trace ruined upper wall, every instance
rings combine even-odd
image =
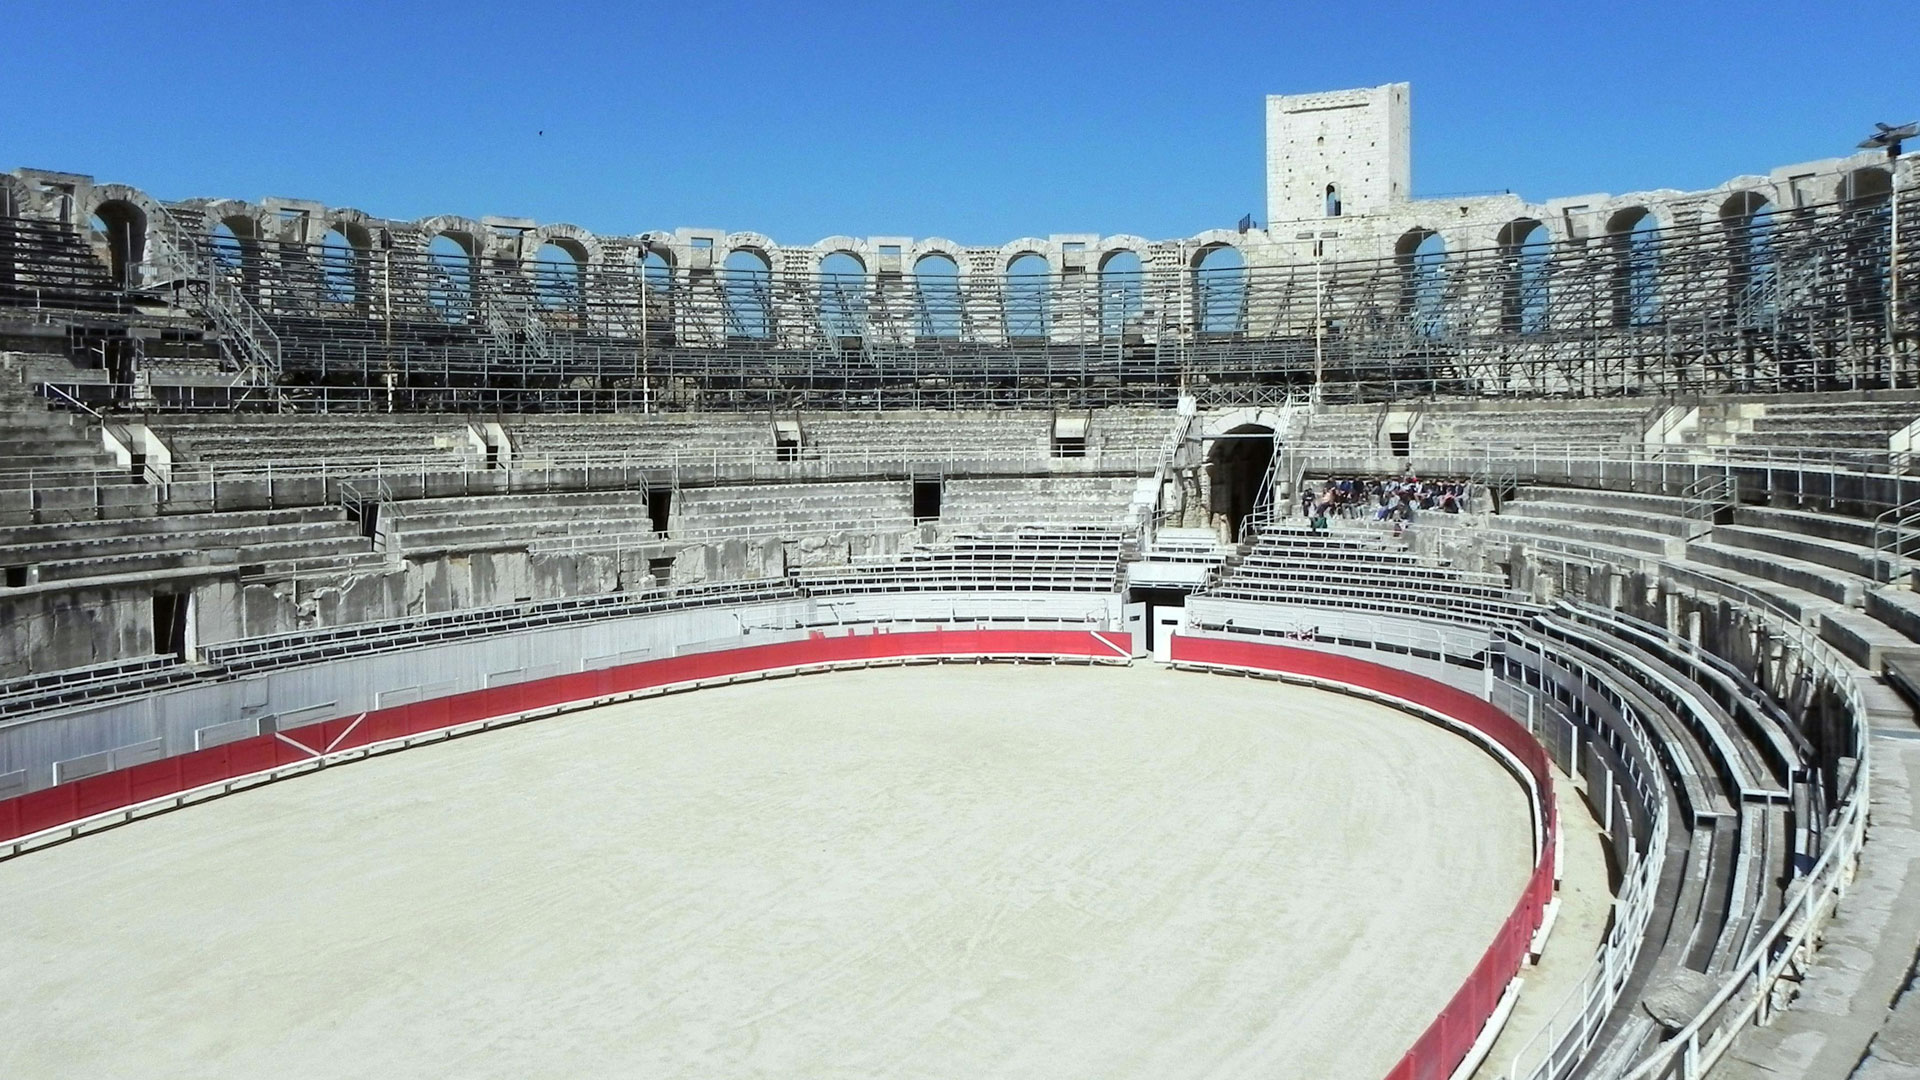
[[[623,236],[596,234],[578,226],[489,217],[475,220],[446,215],[405,222],[297,199],[228,200],[192,199],[164,205],[137,189],[80,175],[21,169],[0,179],[0,208],[85,225],[96,216],[108,223],[140,222],[146,230],[143,251],[162,251],[171,222],[198,231],[224,224],[242,239],[317,244],[331,229],[361,249],[421,250],[437,236],[447,235],[477,258],[528,260],[552,243],[584,265],[633,266],[653,254],[677,268],[720,267],[732,252],[751,252],[774,274],[813,274],[835,253],[851,254],[869,273],[910,272],[931,256],[951,259],[961,279],[1001,275],[1022,255],[1040,255],[1055,275],[1099,273],[1116,254],[1135,254],[1147,272],[1191,268],[1215,248],[1235,247],[1247,266],[1280,266],[1322,260],[1390,259],[1410,241],[1435,233],[1449,252],[1497,247],[1537,224],[1551,242],[1605,236],[1644,218],[1663,228],[1723,217],[1730,207],[1793,207],[1841,201],[1867,171],[1884,190],[1886,161],[1876,152],[1779,167],[1761,175],[1744,175],[1703,191],[1660,190],[1614,195],[1595,193],[1529,203],[1514,195],[1420,200],[1410,199],[1409,86],[1401,83],[1365,89],[1268,98],[1269,172],[1280,168],[1265,230],[1211,230],[1186,238],[1155,240],[1128,234],[1063,234],[1020,238],[998,246],[966,246],[941,238],[833,236],[805,246],[783,245],[761,233],[691,227]],[[1911,155],[1903,162],[1902,188],[1915,184]],[[1339,214],[1329,214],[1326,185],[1336,185]],[[142,265],[149,279],[161,270]]]

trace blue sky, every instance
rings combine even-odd
[[[1202,3],[722,3],[359,3],[79,2],[11,4],[0,52],[10,103],[0,124],[0,169],[27,166],[84,172],[173,198],[296,196],[403,219],[438,213],[517,215],[616,233],[689,225],[760,231],[791,244],[838,234],[941,235],[971,244],[1071,231],[1177,236],[1263,214],[1263,95],[1412,81],[1415,194],[1512,189],[1527,197],[1712,185],[1732,175],[1845,152],[1878,121],[1920,120],[1920,51],[1913,48],[1914,2],[1822,4],[1630,3],[1564,9],[1536,3]]]

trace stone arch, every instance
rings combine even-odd
[[[418,242],[423,251],[436,237],[446,236],[463,249],[468,257],[477,263],[486,256],[493,237],[492,230],[478,222],[458,215],[438,215],[413,222]]]
[[[368,259],[371,249],[370,239],[363,225],[349,221],[328,221],[313,248],[317,270],[317,290],[321,299],[330,303],[357,305],[364,299],[364,285],[368,277]]]
[[[544,237],[530,236],[528,246],[531,250],[531,258],[523,261],[520,268],[522,273],[531,279],[537,301],[541,307],[553,310],[577,309],[584,303],[588,250],[575,239],[564,235],[549,235]]]
[[[1231,334],[1244,331],[1247,288],[1247,259],[1237,240],[1216,236],[1198,246],[1191,254],[1189,276],[1193,295],[1194,329],[1201,334]]]
[[[917,266],[922,259],[928,256],[943,256],[951,261],[957,269],[957,278],[964,280],[971,274],[966,248],[950,240],[938,236],[921,240],[912,245],[907,253],[911,265]]]
[[[487,231],[476,222],[458,216],[436,216],[416,223],[417,232],[411,240],[419,246],[419,265],[424,278],[424,299],[427,306],[452,322],[464,322],[473,305],[487,239]]]
[[[755,251],[763,258],[772,270],[778,270],[781,248],[771,237],[755,232],[734,232],[727,234],[722,242],[716,245],[717,254],[722,251],[729,255],[735,251],[745,249]]]
[[[1222,525],[1230,538],[1237,538],[1249,518],[1271,508],[1272,491],[1264,489],[1263,482],[1271,466],[1284,427],[1249,420],[1229,427],[1218,428],[1206,441],[1206,468],[1209,481],[1209,509],[1215,521]]]
[[[1500,257],[1499,281],[1501,330],[1508,333],[1538,333],[1547,329],[1550,313],[1550,272],[1554,235],[1550,226],[1538,218],[1524,216],[1505,222],[1496,233],[1495,245]]]
[[[1403,232],[1394,243],[1394,257],[1400,280],[1399,301],[1402,314],[1408,318],[1415,333],[1427,336],[1437,336],[1445,330],[1446,283],[1449,255],[1447,240],[1439,230],[1424,226],[1416,226]]]
[[[1045,339],[1050,334],[1051,290],[1059,268],[1038,241],[1020,245],[1012,252],[1002,251],[1002,306],[1005,334],[1010,339]]]
[[[1721,201],[1717,211],[1719,219],[1723,222],[1733,222],[1750,217],[1771,205],[1771,199],[1767,194],[1747,189],[1740,189],[1732,192]]]
[[[727,316],[727,336],[752,340],[772,338],[774,330],[774,314],[772,292],[775,270],[774,256],[778,249],[770,243],[762,245],[751,240],[765,240],[752,234],[731,234],[720,272]]]
[[[964,313],[961,283],[967,272],[965,254],[958,246],[946,241],[931,241],[916,245],[911,270],[916,300],[915,324],[917,337],[935,339],[954,339],[959,337],[964,323]]]
[[[1187,247],[1187,270],[1198,270],[1201,263],[1217,250],[1224,247],[1231,248],[1240,253],[1244,264],[1244,252],[1242,244],[1246,237],[1232,230],[1207,230],[1190,238]]]
[[[527,242],[532,250],[536,252],[545,244],[551,244],[567,252],[584,272],[590,267],[602,264],[605,260],[605,245],[597,235],[579,226],[565,223],[556,223],[538,227],[527,234]]]
[[[1124,337],[1141,331],[1139,325],[1145,311],[1145,289],[1148,245],[1144,241],[1133,243],[1134,238],[1120,237],[1103,241],[1096,256],[1095,267],[1098,286],[1100,335],[1104,338]]]
[[[1842,176],[1836,185],[1835,199],[1849,209],[1874,206],[1890,198],[1892,187],[1892,176],[1887,168],[1879,166],[1869,166],[1850,170]]]
[[[338,232],[345,237],[356,251],[369,254],[377,245],[379,239],[380,223],[361,211],[350,209],[338,209],[330,211],[318,221],[323,234],[328,231]]]
[[[1249,425],[1261,426],[1284,434],[1289,428],[1287,414],[1267,407],[1249,406],[1209,415],[1202,421],[1200,438],[1204,441],[1212,440],[1234,429]]]
[[[679,263],[675,249],[666,239],[643,235],[638,242],[634,253],[637,270],[649,291],[664,291],[670,288]]]
[[[41,203],[31,186],[13,175],[0,173],[0,215],[16,217],[34,216],[43,211]]]
[[[132,288],[140,285],[147,256],[147,243],[150,227],[146,214],[138,206],[122,200],[107,200],[97,202],[88,220],[96,255],[101,256],[115,284],[122,288]]]
[[[162,225],[169,219],[163,206],[140,190],[123,184],[102,184],[89,187],[77,208],[78,220],[91,227],[95,218],[108,228],[96,240],[96,249],[116,283],[125,288],[137,288],[147,280]]]
[[[1728,303],[1737,318],[1764,314],[1775,306],[1770,294],[1774,279],[1774,261],[1772,241],[1773,204],[1766,194],[1751,190],[1737,190],[1720,202],[1717,213],[1726,241],[1726,278]]]
[[[1606,219],[1605,232],[1608,246],[1611,250],[1610,285],[1613,325],[1622,327],[1648,324],[1658,319],[1661,219],[1654,209],[1646,205],[1632,204],[1614,209]]]
[[[835,339],[857,338],[864,335],[867,304],[866,292],[870,273],[868,260],[850,246],[836,246],[819,254],[815,267],[820,315],[828,337]]]

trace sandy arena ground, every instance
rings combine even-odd
[[[358,763],[137,823],[0,865],[7,931],[0,959],[0,1076],[24,1078],[702,1078],[1308,1078],[1379,1080],[1457,988],[1518,896],[1531,861],[1524,799],[1517,784],[1479,749],[1440,728],[1343,695],[1142,667],[917,667],[778,680],[611,707]]]

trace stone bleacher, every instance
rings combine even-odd
[[[507,424],[507,432],[515,451],[516,465],[537,465],[542,459],[594,457],[669,459],[674,455],[721,451],[769,450],[773,445],[772,425],[766,415],[691,413],[526,417]]]
[[[1416,556],[1405,542],[1371,530],[1317,534],[1290,523],[1262,528],[1250,551],[1200,593],[1213,598],[1342,608],[1492,626],[1527,619],[1537,608],[1510,590],[1504,576],[1459,570]]]
[[[1372,454],[1381,450],[1378,434],[1380,407],[1347,407],[1334,408],[1307,418],[1301,430],[1293,440],[1300,445],[1361,454]]]
[[[1859,401],[1855,402],[1769,404],[1744,424],[1735,425],[1732,438],[1737,445],[1818,449],[1887,451],[1889,438],[1920,418],[1920,402],[1895,401],[1891,402]]]
[[[1102,409],[1093,415],[1087,438],[1087,448],[1091,453],[1138,454],[1142,455],[1156,453],[1163,449],[1171,433],[1175,414],[1168,409],[1124,409]]]
[[[1417,452],[1448,448],[1472,449],[1503,446],[1606,447],[1635,445],[1642,441],[1647,421],[1648,406],[1638,404],[1630,406],[1507,409],[1494,407],[1464,409],[1435,407],[1422,411],[1410,438]]]
[[[799,536],[807,533],[853,531],[910,527],[913,523],[911,484],[902,481],[878,482],[804,483],[724,486],[682,489],[674,495],[670,508],[670,533],[676,537],[686,535]]]
[[[1118,587],[1124,538],[1119,529],[1088,528],[1022,528],[999,531],[958,530],[889,558],[855,559],[843,566],[802,567],[795,570],[795,580],[805,591],[816,596],[919,591],[983,592],[1112,592]]]
[[[1115,525],[1125,519],[1141,481],[1131,476],[1060,475],[1035,477],[953,478],[943,483],[942,520],[971,523],[983,522]]]
[[[824,455],[868,450],[936,460],[958,457],[1015,456],[1036,459],[1048,457],[1052,441],[1052,413],[1030,411],[997,412],[801,414],[802,457],[815,450]]]
[[[1507,532],[1555,541],[1621,565],[1654,564],[1682,583],[1714,592],[1731,588],[1754,596],[1780,612],[1818,628],[1825,639],[1863,667],[1876,671],[1887,657],[1920,649],[1920,595],[1912,588],[1920,562],[1876,551],[1873,523],[1836,514],[1755,506],[1734,507],[1730,519],[1713,522],[1686,517],[1687,500],[1651,494],[1541,487],[1524,490],[1487,523]]]
[[[49,409],[44,401],[28,395],[12,367],[0,368],[0,524],[62,521],[153,514],[157,504],[156,490],[145,485],[107,451],[99,426],[81,414]]]
[[[236,415],[213,420],[156,420],[150,426],[174,453],[175,466],[197,461],[240,472],[263,467],[270,462],[289,472],[326,465],[340,472],[360,468],[371,473],[377,466],[410,464],[456,470],[473,465],[479,459],[466,424],[440,417],[276,416]]]
[[[645,491],[602,493],[542,493],[407,500],[392,503],[381,529],[400,553],[415,557],[431,553],[454,553],[498,549],[521,549],[560,537],[614,537],[628,543],[644,542],[652,533]]]

